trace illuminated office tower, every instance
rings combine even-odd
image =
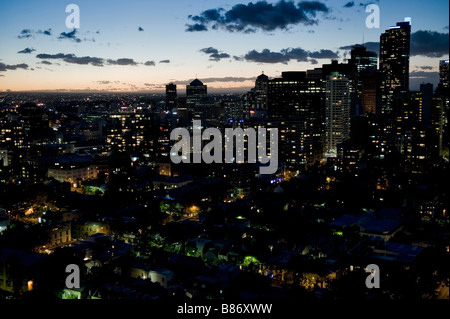
[[[280,123],[280,159],[291,169],[304,165],[312,164],[322,158],[323,151],[321,139],[322,139],[322,101],[323,89],[320,69],[316,71],[320,73],[318,77],[307,74],[309,72],[283,72],[282,77],[269,80],[268,85],[268,115],[269,119],[279,119]]]
[[[337,145],[350,138],[350,114],[351,104],[349,82],[347,78],[334,73],[335,74],[330,75],[326,81],[325,98],[325,157],[335,157],[337,154]]]
[[[391,27],[382,34],[380,38],[380,61],[381,83],[380,87],[381,93],[381,102],[380,113],[391,117],[395,117],[400,114],[402,110],[395,106],[394,100],[409,91],[409,65],[411,24],[407,22],[399,22],[394,26]]]

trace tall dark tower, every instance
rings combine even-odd
[[[256,94],[256,108],[258,109],[262,109],[267,110],[267,101],[268,83],[269,79],[263,72],[262,74],[258,76],[255,82],[255,86],[254,90]]]
[[[398,22],[396,25],[391,27],[382,34],[380,38],[380,61],[381,83],[380,87],[381,93],[381,105],[380,109],[381,113],[395,118],[401,111],[395,107],[394,101],[409,91],[409,67],[410,45],[410,39],[411,27],[410,22]]]
[[[166,108],[170,110],[172,110],[177,107],[177,89],[176,84],[172,83],[171,83],[167,85],[166,86]]]
[[[376,52],[371,51],[367,51],[366,47],[362,45],[355,45],[351,51],[351,58],[348,62],[349,64],[353,64],[357,66],[357,70],[358,74],[364,71],[374,71],[377,69],[378,57]]]
[[[449,83],[449,60],[440,60],[439,65],[439,86],[442,92],[444,92],[448,97]]]
[[[25,138],[29,141],[35,141],[39,140],[48,139],[51,135],[51,131],[49,125],[49,118],[48,113],[44,111],[43,107],[37,106],[35,103],[27,102],[21,105],[20,105],[17,111],[23,124]]]
[[[197,101],[207,96],[207,86],[203,84],[200,80],[196,79],[186,86],[186,95],[187,101],[188,103]]]
[[[194,115],[197,103],[198,103],[202,100],[207,98],[207,86],[203,84],[200,80],[196,79],[195,79],[188,85],[186,85],[186,113],[189,120],[191,120]]]
[[[377,72],[378,57],[377,52],[369,51],[362,45],[355,45],[351,51],[351,59],[349,59],[348,63],[356,66],[356,77],[354,86],[356,91],[354,95],[355,100],[353,104],[356,104],[355,115],[371,113],[375,113],[377,108],[378,96],[377,88],[378,86],[378,70]]]

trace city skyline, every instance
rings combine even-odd
[[[68,4],[51,1],[37,3],[17,2],[0,4],[0,10],[3,14],[0,31],[3,41],[0,56],[0,91],[59,91],[164,92],[166,83],[172,82],[183,87],[197,77],[207,84],[210,92],[245,91],[252,87],[257,76],[263,72],[271,78],[279,77],[282,72],[290,70],[303,71],[329,63],[333,59],[344,62],[349,58],[351,45],[364,43],[369,51],[378,51],[381,33],[406,17],[411,17],[410,90],[418,90],[421,83],[432,83],[436,86],[438,79],[439,60],[448,60],[448,3],[442,1],[414,2],[400,1],[394,2],[372,1],[380,7],[380,28],[367,28],[364,23],[368,15],[365,11],[366,4],[350,1],[258,1],[253,3],[245,1],[212,1],[190,4],[179,1],[153,2],[134,1],[130,3],[77,1],[80,11],[80,28],[70,29],[64,24],[68,15],[64,10]]]

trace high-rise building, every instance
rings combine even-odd
[[[247,108],[246,110],[247,103],[245,103],[245,99],[229,98],[221,102],[223,106],[224,110],[224,126],[232,126],[233,128],[238,127],[242,127],[245,120],[249,118],[249,113]],[[243,96],[246,97],[246,95]]]
[[[35,104],[27,102],[19,106],[17,112],[19,115],[20,119],[23,123],[24,134],[25,138],[28,142],[33,143],[37,141],[48,140],[51,136],[51,132],[48,113],[42,107]]]
[[[439,139],[438,145],[440,155],[444,155],[444,149],[448,149],[449,142],[450,140],[450,136],[448,126],[448,117],[450,106],[449,81],[449,60],[441,60],[439,64],[439,82],[438,86],[436,90],[436,95],[433,99],[432,120],[433,124]]]
[[[365,76],[360,79],[361,87],[360,95],[361,97],[361,101],[360,114],[375,113],[377,108],[378,100],[378,81],[377,72],[372,76]]]
[[[322,80],[325,82],[329,77],[331,75],[337,74],[348,79],[349,85],[349,91],[351,103],[350,108],[350,116],[352,117],[360,114],[358,102],[358,73],[356,64],[348,63],[340,63],[336,60],[332,60],[330,64],[322,64]]]
[[[293,72],[283,72],[281,78],[276,78],[269,81],[268,86],[268,116],[271,118],[278,118],[283,117],[296,116],[308,111],[302,104],[303,100],[299,98],[301,93],[306,87],[307,82],[306,77],[306,72]]]
[[[261,109],[266,110],[267,108],[267,103],[268,83],[269,79],[263,72],[262,74],[258,76],[255,82],[255,88],[253,89],[256,94],[255,95],[256,98],[255,103],[256,101],[254,108],[257,109]]]
[[[362,45],[355,45],[351,51],[351,57],[348,62],[351,65],[355,65],[356,67],[355,89],[354,100],[354,115],[357,115],[369,113],[375,113],[376,111],[378,100],[378,74],[377,70],[378,58],[377,52],[369,51]]]
[[[351,57],[348,62],[349,64],[353,64],[357,66],[357,72],[360,73],[366,71],[375,71],[377,68],[378,60],[378,56],[376,52],[371,51],[367,51],[366,47],[362,45],[355,45],[351,51]]]
[[[380,37],[380,61],[381,83],[380,87],[381,93],[381,98],[380,113],[392,117],[399,115],[402,110],[399,110],[394,101],[395,98],[409,91],[409,65],[411,24],[407,22],[399,22],[384,32]]]
[[[443,85],[443,87],[448,89],[449,85],[449,60],[441,60],[439,64],[439,75],[440,79],[439,83]]]
[[[420,85],[420,94],[421,100],[419,105],[420,107],[418,114],[418,120],[427,124],[430,124],[432,119],[432,106],[433,88],[433,84],[431,83],[425,83]]]
[[[448,96],[449,94],[449,60],[440,60],[439,65],[439,80],[438,91],[444,95]]]
[[[322,101],[323,89],[321,76],[308,76],[308,72],[283,72],[281,78],[271,79],[268,83],[268,117],[271,119],[280,119],[280,141],[282,150],[280,159],[285,162],[287,168],[293,169],[301,165],[313,164],[316,160],[321,160],[323,150],[321,141],[322,137]]]
[[[129,151],[134,151],[139,150],[152,152],[154,141],[155,136],[152,136],[153,131],[158,129],[154,125],[149,113],[131,113],[118,113],[110,114],[108,118],[106,141],[108,150]]]
[[[188,85],[186,85],[186,111],[188,119],[191,120],[193,116],[196,103],[197,102],[207,97],[207,86],[203,84],[200,80],[196,79],[195,79]]]
[[[250,117],[255,118],[263,118],[267,117],[268,101],[268,86],[269,78],[263,73],[257,77],[255,83],[255,87],[242,96],[242,106],[245,112],[244,117],[246,118]]]
[[[336,73],[330,75],[326,81],[325,98],[325,157],[335,157],[337,154],[337,150],[338,144],[342,143],[350,138],[350,110],[351,106],[350,91],[350,86],[348,78],[341,76]]]
[[[203,84],[200,80],[196,79],[186,86],[186,93],[187,103],[191,103],[199,100],[207,96],[207,86]]]
[[[170,84],[166,85],[166,97],[165,102],[166,100],[166,107],[168,110],[172,110],[176,108],[177,106],[177,88],[176,84],[172,83],[168,83]]]

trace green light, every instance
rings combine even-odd
[[[244,257],[244,259],[242,263],[243,266],[248,266],[252,263],[256,264],[260,264],[260,262],[256,257],[252,256],[248,256]]]

